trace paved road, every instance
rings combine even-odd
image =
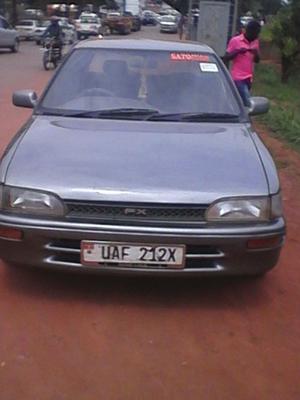
[[[206,399],[211,400],[298,400],[300,395],[299,368],[300,364],[299,277],[299,241],[289,239],[278,268],[261,281],[248,279],[188,280],[129,279],[58,274],[10,268],[0,263],[0,400],[154,400]],[[19,54],[0,53],[0,146],[2,150],[18,127],[23,123],[29,114],[26,110],[14,108],[10,105],[11,92],[18,88],[32,88],[40,92],[52,73],[41,70],[41,53],[33,43],[23,43]],[[144,29],[143,35],[154,37],[160,36],[154,28]],[[296,224],[297,219],[291,211],[288,215],[290,222]]]

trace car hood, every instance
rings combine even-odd
[[[241,124],[163,122],[84,119],[40,116],[35,118],[20,142],[7,171],[6,178],[7,185],[38,189],[56,193],[63,199],[72,199],[98,201],[126,201],[206,204],[224,196],[268,195],[268,184],[265,172],[250,133],[245,125]]]

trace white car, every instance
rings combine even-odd
[[[248,15],[240,17],[240,23],[242,27],[246,27],[249,22],[254,19],[252,16],[246,16]]]
[[[77,34],[79,39],[83,39],[87,38],[91,36],[98,36],[101,32],[101,28],[102,26],[100,18],[94,13],[82,13],[80,16],[79,20],[77,20],[76,27]]]
[[[34,20],[26,19],[25,20],[21,20],[17,25],[16,23],[16,29],[19,33],[19,35],[20,39],[31,40],[35,38],[35,33],[36,29],[40,26],[40,22],[38,20]]]
[[[18,32],[10,26],[6,19],[0,16],[0,48],[8,48],[12,50],[13,52],[17,52],[19,48],[19,39]]]

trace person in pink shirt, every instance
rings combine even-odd
[[[261,27],[260,23],[255,20],[251,20],[247,25],[245,32],[233,37],[229,42],[226,53],[224,57],[224,61],[232,61],[231,70],[231,74],[245,106],[249,107],[251,106],[250,99],[250,91],[253,79],[254,63],[258,63],[260,59],[259,52],[259,42],[258,38],[260,33]]]

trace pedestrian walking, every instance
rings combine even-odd
[[[245,106],[250,107],[251,106],[250,99],[250,92],[253,80],[254,68],[254,63],[258,63],[260,61],[259,48],[259,35],[261,30],[261,26],[259,22],[255,20],[251,20],[247,25],[244,33],[233,37],[229,42],[226,53],[224,57],[224,61],[232,61],[231,70],[231,74]]]

